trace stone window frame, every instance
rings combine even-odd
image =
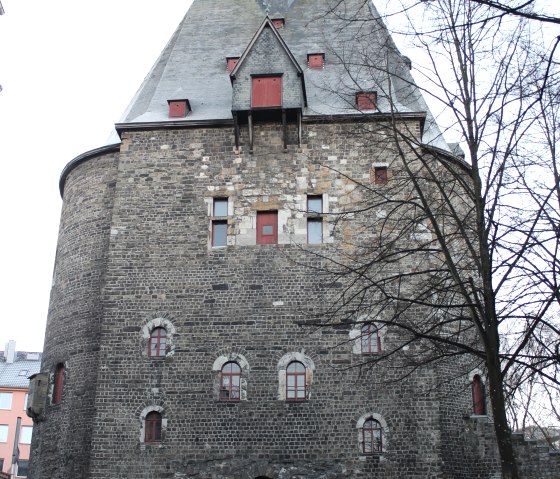
[[[245,356],[237,352],[229,352],[222,354],[216,358],[212,366],[213,380],[213,398],[217,401],[227,403],[243,401],[247,401],[247,392],[248,378],[250,371],[250,366]],[[240,398],[235,400],[221,398],[222,373],[222,369],[224,365],[231,362],[235,363],[241,368],[240,381]]]
[[[153,360],[164,360],[174,355],[175,348],[174,337],[176,333],[176,329],[171,321],[163,317],[158,317],[151,320],[142,327],[142,355],[148,359]],[[152,331],[157,328],[162,328],[166,330],[166,337],[165,354],[162,356],[149,356],[149,350],[150,340]]]
[[[369,412],[362,415],[358,420],[356,424],[357,434],[357,443],[360,456],[366,457],[379,456],[385,453],[389,449],[388,432],[389,430],[385,419],[378,413]],[[381,427],[381,451],[368,452],[364,452],[364,440],[363,427],[366,421],[371,419],[378,422]]]
[[[216,188],[216,193],[206,197],[204,199],[207,209],[207,213],[210,219],[208,234],[209,234],[208,247],[211,250],[226,248],[233,243],[233,236],[230,235],[230,228],[232,224],[233,212],[233,200],[231,195]],[[226,227],[226,245],[214,245],[214,227],[217,225],[225,225]],[[215,213],[216,200],[221,201],[227,200],[227,215],[216,216]]]
[[[288,352],[280,359],[277,365],[278,377],[278,400],[295,403],[308,401],[311,397],[311,386],[313,382],[315,369],[315,365],[312,359],[303,352]],[[298,362],[303,364],[306,370],[305,375],[305,399],[292,400],[286,398],[286,389],[287,367],[293,362]]]
[[[352,353],[357,355],[366,356],[372,356],[381,354],[385,350],[386,328],[383,324],[380,325],[378,321],[370,320],[370,315],[362,315],[355,322],[349,333],[349,338],[352,344]],[[377,330],[379,349],[378,353],[371,353],[367,354],[362,352],[362,329],[365,324],[371,324],[375,326]]]
[[[165,440],[166,430],[168,421],[164,414],[165,410],[162,406],[156,405],[151,405],[144,408],[141,412],[139,417],[140,425],[140,432],[139,441],[144,447],[146,446],[153,447],[151,446],[161,447]],[[162,419],[161,428],[161,440],[156,442],[145,442],[146,426],[146,419],[149,413],[156,412],[160,414]]]

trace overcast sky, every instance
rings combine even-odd
[[[17,340],[17,350],[42,351],[61,206],[58,182],[63,167],[77,155],[104,144],[112,129],[186,12],[192,0],[97,0],[93,2],[70,0],[1,0],[6,13],[0,17],[0,162],[2,170],[1,204],[1,276],[0,350],[9,339]]]

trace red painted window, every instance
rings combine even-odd
[[[308,67],[314,69],[320,69],[324,67],[324,63],[325,57],[323,53],[319,53],[317,54],[308,54],[307,58],[308,60]]]
[[[62,364],[58,364],[55,371],[54,386],[52,400],[52,404],[59,404],[62,400],[63,396],[64,382],[64,376],[65,366]]]
[[[381,352],[381,345],[378,330],[375,325],[369,323],[363,325],[361,329],[361,351],[363,355],[377,354]]]
[[[384,166],[374,167],[375,183],[376,184],[387,184],[388,182],[388,168]]]
[[[230,72],[234,69],[239,60],[239,57],[227,57],[227,71]]]
[[[285,21],[283,18],[275,18],[277,19],[272,19],[272,22],[276,29],[281,29],[284,27]]]
[[[257,244],[277,244],[278,240],[278,211],[266,211],[264,212],[257,212]]]
[[[306,368],[302,363],[295,361],[289,364],[286,370],[286,400],[306,400]]]
[[[282,106],[282,77],[277,75],[278,76],[260,76],[252,78],[252,107],[275,107]]]
[[[473,411],[475,415],[486,415],[486,407],[485,394],[484,383],[479,375],[475,375],[472,382]]]
[[[358,110],[362,111],[367,110],[372,110],[376,109],[376,103],[377,97],[376,92],[358,92],[356,95],[356,103]]]
[[[222,368],[221,376],[220,399],[223,400],[240,400],[241,368],[236,362],[227,362]]]
[[[382,439],[383,431],[380,423],[373,419],[369,419],[364,422],[362,430],[363,438],[362,448],[362,452],[366,454],[371,454],[378,453],[382,452]]]
[[[189,110],[188,100],[168,100],[169,108],[169,118],[182,118],[186,116],[190,109]]]
[[[153,412],[148,413],[145,420],[145,433],[144,442],[149,443],[160,442],[162,438],[161,434],[162,430],[162,417],[160,413],[155,411],[151,411]]]
[[[152,330],[150,334],[149,347],[148,351],[150,357],[155,358],[165,358],[166,342],[167,333],[165,329],[166,328],[158,327]]]

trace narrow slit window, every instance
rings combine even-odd
[[[485,391],[484,384],[480,376],[481,375],[475,375],[472,382],[473,411],[474,415],[486,415],[486,410]]]
[[[54,384],[53,394],[52,399],[52,404],[57,404],[61,403],[63,397],[64,381],[64,374],[65,368],[63,364],[58,364],[55,371]]]
[[[322,195],[307,195],[307,212],[308,216],[307,221],[307,240],[308,244],[320,244],[323,240],[323,219],[321,215],[323,212],[323,199]]]

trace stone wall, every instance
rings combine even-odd
[[[290,127],[290,147],[283,152],[280,124],[256,124],[254,154],[236,151],[231,127],[125,132],[120,154],[91,159],[72,170],[66,183],[54,289],[46,343],[46,370],[63,361],[68,367],[64,403],[49,408],[34,440],[36,459],[32,465],[33,479],[60,478],[209,478],[384,478],[472,478],[464,460],[445,458],[451,440],[465,451],[462,421],[455,421],[469,408],[471,393],[463,382],[439,387],[441,372],[425,367],[402,379],[397,358],[391,367],[364,363],[351,335],[353,323],[330,328],[310,328],[309,319],[323,310],[330,293],[321,274],[324,256],[334,255],[338,235],[353,234],[351,225],[340,231],[333,226],[332,215],[361,198],[351,178],[370,183],[374,164],[393,164],[394,157],[381,130],[366,139],[352,134],[355,127],[349,124],[307,123],[302,148],[297,150],[295,126]],[[225,358],[243,358],[243,401],[220,401],[216,389],[219,372],[215,365]],[[307,367],[307,401],[284,401],[282,375],[288,358],[299,358]],[[324,195],[324,245],[305,245],[306,194]],[[278,245],[256,245],[253,239],[255,214],[265,208],[283,212]],[[209,205],[214,197],[229,197],[228,247],[212,248]],[[367,417],[379,418],[384,428],[382,453],[367,455],[360,451],[360,426]],[[163,359],[151,359],[146,353],[146,328],[172,324],[172,343]],[[165,419],[161,443],[143,442],[143,421],[149,411],[160,411]],[[391,331],[382,338],[388,344],[399,339]],[[410,123],[412,130],[419,133],[420,124]],[[478,477],[491,477],[483,467]],[[479,461],[476,449],[469,461]],[[247,130],[242,128],[242,141],[246,142]]]

